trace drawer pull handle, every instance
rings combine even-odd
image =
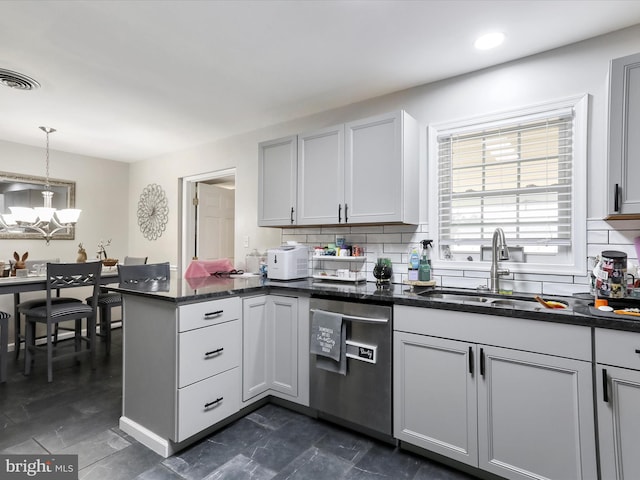
[[[223,352],[224,348],[223,347],[207,352],[205,352],[205,357],[207,357],[211,355],[219,354],[219,353]]]
[[[603,401],[608,403],[609,401],[608,387],[608,383],[607,370],[603,368],[602,372],[603,390]]]
[[[469,346],[469,352],[468,350],[469,360],[469,375],[470,373],[473,377],[474,371],[474,362],[473,347]]]
[[[480,373],[482,377],[485,377],[485,357],[483,348],[481,348],[480,351]]]
[[[635,353],[638,354],[640,354],[640,349],[635,349]]]
[[[207,409],[212,406],[220,403],[223,399],[223,397],[220,397],[213,401],[208,403],[205,403],[204,408]]]
[[[223,310],[217,310],[219,311],[209,312],[204,314],[205,319],[206,319],[223,314]]]

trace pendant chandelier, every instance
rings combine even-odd
[[[43,207],[9,207],[11,213],[0,215],[0,227],[4,230],[14,230],[18,229],[38,232],[43,236],[46,241],[47,245],[55,233],[64,230],[68,231],[77,223],[81,210],[79,209],[62,209],[58,210],[52,207],[52,201],[54,193],[51,189],[49,181],[49,134],[55,132],[55,129],[41,126],[40,129],[46,133],[46,180],[42,194],[43,198]]]

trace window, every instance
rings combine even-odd
[[[465,269],[472,265],[468,262],[486,260],[494,230],[499,226],[504,230],[509,246],[519,253],[514,259],[523,266],[520,271],[550,271],[559,265],[576,267],[576,271],[584,272],[586,257],[586,153],[586,97],[584,97],[451,125],[436,126],[430,129],[431,156],[430,183],[430,232],[436,230],[438,258],[450,262],[465,261]]]

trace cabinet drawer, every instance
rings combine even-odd
[[[208,326],[240,318],[241,310],[241,303],[239,297],[232,297],[213,301],[203,302],[178,307],[179,325],[178,331],[183,332],[189,330]]]
[[[178,390],[178,409],[176,442],[180,442],[226,418],[239,410],[240,398],[240,368],[235,368]]]
[[[597,363],[620,366],[628,368],[640,369],[640,333],[595,328],[595,358]]]
[[[241,323],[238,319],[231,321],[203,328],[188,331],[179,334],[178,386],[180,388],[203,379],[240,365],[241,349]]]

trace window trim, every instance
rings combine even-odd
[[[588,134],[588,111],[589,95],[585,94],[550,102],[546,102],[480,116],[429,125],[427,129],[428,149],[427,169],[428,173],[428,229],[430,237],[434,239],[432,261],[435,270],[451,270],[488,271],[491,262],[483,261],[450,261],[440,259],[439,228],[438,215],[439,211],[438,178],[438,137],[444,134],[459,133],[469,130],[477,130],[479,126],[497,125],[514,121],[524,116],[543,116],[549,112],[567,108],[574,110],[573,179],[571,236],[572,240],[571,254],[567,263],[559,264],[502,262],[513,273],[533,273],[571,275],[585,275],[587,266],[587,206]]]

